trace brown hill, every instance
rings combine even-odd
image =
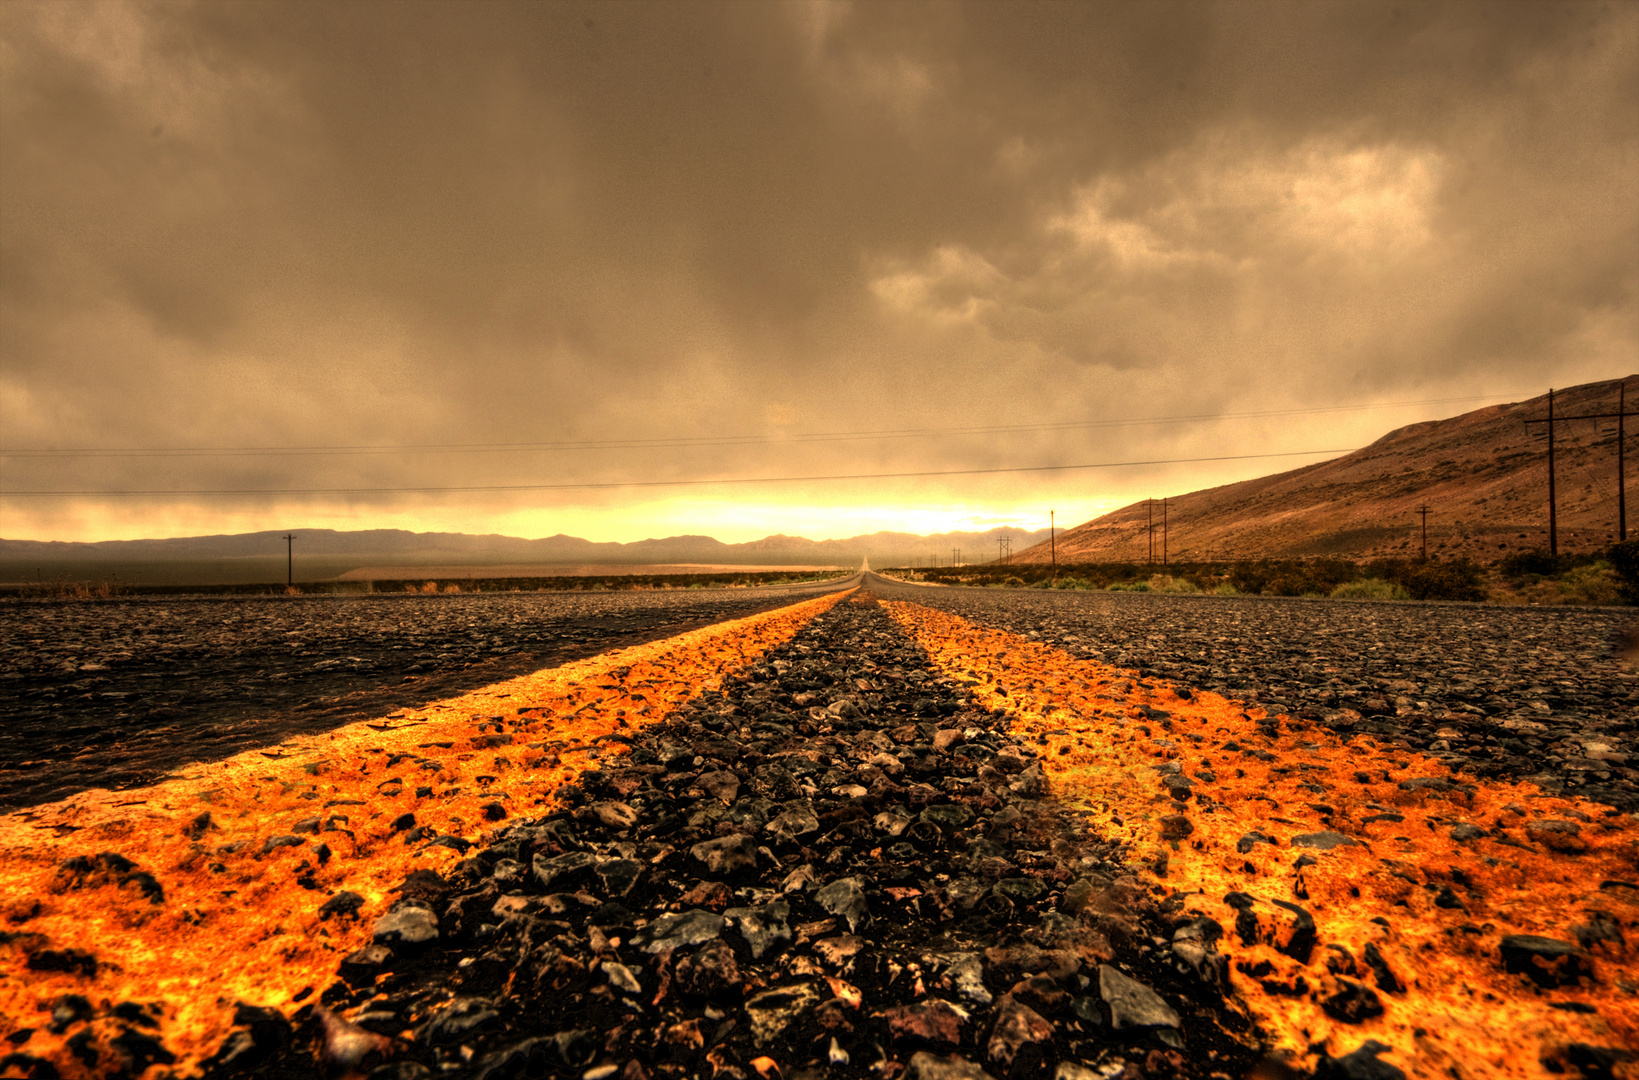
[[[1548,547],[1548,477],[1543,424],[1527,428],[1524,420],[1547,417],[1547,395],[1523,402],[1488,407],[1451,418],[1405,426],[1346,456],[1283,473],[1167,498],[1165,547],[1175,561],[1328,555],[1366,557],[1416,555],[1421,541],[1417,507],[1427,505],[1429,554],[1489,561],[1518,550]],[[1602,548],[1617,539],[1616,422],[1587,420],[1555,425],[1559,550],[1563,553]],[[1059,563],[1147,560],[1150,503],[1138,502],[1066,531],[1056,539]],[[1555,415],[1615,412],[1621,379],[1555,391]],[[1015,562],[1047,562],[1049,545],[1040,544],[1012,557]],[[1161,500],[1154,500],[1155,556],[1159,562],[1163,546]],[[1628,433],[1639,433],[1638,419],[1628,421]]]

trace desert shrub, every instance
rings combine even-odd
[[[1193,594],[1201,591],[1198,585],[1187,578],[1161,574],[1151,575],[1147,584],[1150,592]]]
[[[1211,591],[1214,595],[1225,596],[1232,596],[1239,595],[1239,592],[1234,584],[1228,581],[1224,581],[1216,585]]]
[[[1404,586],[1375,577],[1359,579],[1337,586],[1330,594],[1333,599],[1368,600],[1372,601],[1409,600],[1411,595]]]
[[[1566,602],[1577,604],[1606,605],[1616,605],[1624,602],[1625,592],[1623,581],[1607,562],[1602,561],[1573,569],[1563,575],[1559,584],[1560,590]]]
[[[1366,567],[1366,574],[1403,586],[1413,599],[1476,601],[1487,599],[1482,585],[1482,569],[1466,558],[1442,562],[1432,560],[1427,562],[1391,559],[1373,562]]]
[[[1549,554],[1546,550],[1539,548],[1510,554],[1498,562],[1498,570],[1504,577],[1515,578],[1530,576],[1550,576],[1559,572],[1561,560]]]
[[[1621,542],[1612,546],[1606,553],[1606,557],[1621,585],[1623,601],[1630,604],[1639,603],[1639,538]]]

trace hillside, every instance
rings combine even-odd
[[[1420,535],[1418,507],[1427,505],[1429,554],[1491,561],[1513,551],[1548,547],[1547,472],[1544,424],[1527,429],[1523,421],[1547,416],[1545,395],[1522,402],[1488,407],[1450,418],[1405,426],[1344,457],[1261,478],[1168,497],[1166,546],[1173,561],[1326,555],[1369,557],[1417,555]],[[1617,540],[1616,425],[1613,421],[1555,424],[1559,546],[1562,553],[1601,548]],[[1140,501],[1068,530],[1057,537],[1058,562],[1145,561],[1150,506]],[[1555,415],[1616,411],[1620,379],[1555,392]],[[1049,545],[1041,544],[1014,556],[1015,562],[1048,562]],[[1154,500],[1156,558],[1162,553],[1161,500]],[[1639,530],[1639,505],[1630,506],[1630,524]],[[1639,419],[1629,419],[1627,432],[1639,435]],[[1639,408],[1639,392],[1627,405]]]

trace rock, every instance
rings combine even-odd
[[[622,831],[632,828],[638,821],[639,815],[634,808],[623,802],[600,802],[593,805],[590,809],[604,826],[613,830]]]
[[[723,917],[734,926],[749,947],[753,959],[760,959],[768,949],[779,943],[791,940],[791,932],[787,924],[790,909],[787,903],[776,901],[759,907],[743,907],[726,909]]]
[[[706,872],[716,875],[728,875],[755,872],[757,865],[757,849],[750,837],[735,835],[697,843],[690,850],[691,857],[704,866]]]
[[[896,1006],[883,1010],[882,1015],[895,1038],[930,1046],[958,1046],[961,1042],[961,1029],[969,1018],[967,1012],[939,998],[928,998],[913,1004]]]
[[[601,965],[601,969],[610,985],[624,993],[632,995],[639,995],[643,989],[636,976],[628,966],[613,961],[605,960]]]
[[[1047,886],[1038,878],[1030,877],[1001,878],[993,887],[993,891],[1020,905],[1032,903],[1047,893]]]
[[[628,859],[611,859],[598,862],[594,872],[600,883],[604,895],[613,898],[623,897],[628,895],[642,876],[645,869],[642,863]]]
[[[306,843],[305,837],[289,834],[270,837],[266,840],[261,850],[264,855],[268,854],[280,848],[300,846]]]
[[[973,821],[973,812],[964,804],[944,803],[927,806],[921,812],[919,820],[935,826],[947,834],[963,828]]]
[[[719,937],[726,923],[722,917],[703,910],[695,909],[679,913],[661,915],[646,928],[644,950],[650,953],[656,953],[668,949],[687,948]]]
[[[1272,838],[1259,830],[1253,830],[1246,833],[1237,841],[1236,848],[1239,853],[1244,854],[1250,853],[1255,845],[1261,843],[1277,846]]]
[[[805,806],[799,806],[785,811],[770,821],[764,828],[777,842],[794,845],[802,838],[817,833],[820,828],[819,820],[812,810]]]
[[[1331,830],[1293,836],[1290,842],[1291,846],[1323,850],[1330,850],[1340,847],[1359,846],[1359,841]]]
[[[1379,990],[1390,993],[1404,993],[1405,987],[1395,974],[1375,944],[1368,941],[1363,950],[1363,957],[1368,967],[1372,972]]]
[[[1465,842],[1479,839],[1488,835],[1486,830],[1469,823],[1457,823],[1451,827],[1449,834],[1452,839],[1459,842]]]
[[[321,920],[327,920],[333,917],[347,917],[356,916],[365,903],[364,898],[359,894],[349,891],[342,891],[328,898],[320,908],[318,913]]]
[[[675,980],[683,994],[699,998],[712,998],[725,993],[736,991],[743,982],[733,948],[719,938],[709,942],[696,952],[677,962]]]
[[[879,832],[891,837],[899,837],[913,821],[911,817],[895,808],[877,814],[872,823],[874,828]]]
[[[1529,838],[1557,852],[1568,854],[1581,854],[1586,852],[1588,844],[1580,837],[1581,827],[1575,822],[1557,819],[1546,819],[1527,823],[1526,831]]]
[[[1533,935],[1507,935],[1500,940],[1500,952],[1505,968],[1508,972],[1525,974],[1540,986],[1551,987],[1575,983],[1579,976],[1592,973],[1586,955],[1575,944],[1546,937]]]
[[[1405,1073],[1394,1065],[1380,1060],[1378,1055],[1394,1050],[1390,1046],[1376,1040],[1367,1040],[1351,1053],[1334,1058],[1322,1058],[1315,1071],[1316,1080],[1405,1080]]]
[[[384,945],[372,944],[349,954],[342,958],[339,965],[339,974],[344,981],[353,986],[370,986],[374,981],[375,977],[385,966],[392,957],[392,951]]]
[[[1336,979],[1336,986],[1319,1001],[1323,1010],[1331,1018],[1347,1023],[1356,1024],[1384,1013],[1384,1008],[1377,994],[1369,988],[1351,979],[1341,977]]]
[[[926,1051],[920,1051],[912,1055],[909,1064],[909,1080],[995,1080],[978,1065],[959,1055],[939,1056]]]
[[[375,944],[386,946],[396,952],[422,947],[439,938],[439,923],[436,914],[421,901],[401,901],[375,922],[372,933]]]
[[[434,1045],[458,1044],[470,1038],[473,1034],[496,1024],[501,1017],[493,1002],[480,998],[456,998],[437,1010],[421,1027],[416,1034],[417,1041]]]
[[[1110,1009],[1112,1027],[1116,1029],[1159,1027],[1179,1028],[1181,1022],[1177,1013],[1149,987],[1125,975],[1110,965],[1104,964],[1099,966],[1099,984],[1101,996]]]
[[[1005,1071],[1032,1072],[1045,1057],[1041,1044],[1051,1044],[1055,1030],[1040,1014],[1008,993],[1002,997],[996,1006],[994,1023],[987,1047],[989,1060],[1002,1066]]]
[[[597,862],[596,857],[586,852],[572,851],[561,855],[549,857],[542,854],[536,854],[533,859],[533,873],[539,885],[547,891],[555,891],[589,877]]]
[[[800,983],[768,989],[745,1000],[744,1009],[751,1023],[751,1033],[754,1044],[760,1048],[765,1048],[775,1043],[790,1025],[822,998],[811,984]]]
[[[954,991],[964,999],[982,1005],[989,1005],[993,1000],[993,996],[985,985],[983,977],[983,962],[980,956],[971,953],[960,955],[946,971],[945,977]]]
[[[782,881],[780,892],[785,893],[804,892],[811,891],[818,885],[820,878],[813,864],[805,863],[789,873]]]
[[[963,742],[965,737],[963,731],[955,728],[937,730],[932,737],[932,747],[936,753],[945,753]]]
[[[1174,942],[1171,948],[1175,961],[1174,965],[1180,972],[1188,975],[1204,987],[1220,993],[1229,988],[1227,957],[1193,941]]]
[[[741,786],[739,779],[734,773],[725,771],[713,771],[701,774],[696,783],[707,795],[718,800],[725,806],[731,805],[736,800]]]
[[[702,881],[697,883],[679,897],[679,902],[685,905],[721,912],[732,902],[733,894],[723,883],[711,881]]]
[[[1194,830],[1193,822],[1186,815],[1176,814],[1171,814],[1161,817],[1159,823],[1160,834],[1163,840],[1181,840],[1192,834]]]
[[[814,901],[827,912],[845,919],[851,931],[857,931],[859,925],[869,917],[869,910],[861,883],[856,878],[842,878],[820,889],[814,894]]]

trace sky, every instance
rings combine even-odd
[[[819,537],[1082,522],[1120,505],[1292,468],[1367,444],[1393,427],[1639,370],[1639,3],[523,3],[10,3],[0,13],[0,537],[96,540],[296,528],[400,528],[620,540],[698,532],[732,542],[778,533]]]

